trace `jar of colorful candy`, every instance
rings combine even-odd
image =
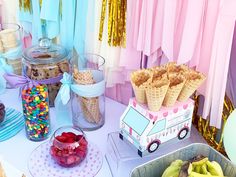
[[[64,71],[69,73],[70,69],[69,64],[69,52],[63,47],[58,45],[52,44],[50,39],[46,38],[43,38],[39,40],[39,44],[35,46],[33,46],[25,50],[22,61],[23,63],[23,73],[31,79],[40,81],[40,83],[46,83],[48,88],[49,96],[49,104],[50,106],[54,106],[54,102],[55,98],[56,97],[61,85],[60,80],[62,79]]]
[[[50,129],[49,110],[49,106],[48,89],[46,85],[38,84],[40,85],[33,86],[22,90],[22,100],[23,112],[25,120],[25,124],[26,134],[28,138],[29,139],[33,141],[41,141],[47,138],[49,134]]]

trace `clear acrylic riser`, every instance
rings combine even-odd
[[[157,150],[153,153],[149,153],[142,157],[139,156],[136,148],[126,140],[121,140],[119,137],[119,132],[113,132],[109,134],[108,135],[106,157],[106,159],[108,163],[113,177],[129,177],[131,173],[132,170],[139,165],[140,165],[149,161],[167,154],[171,152],[184,147],[190,144],[195,143],[206,143],[202,136],[200,135],[194,126],[192,126],[192,128],[190,136],[182,140],[178,140],[178,138],[173,139],[165,143],[161,144]]]

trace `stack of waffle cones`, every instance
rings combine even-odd
[[[162,105],[167,107],[175,105],[176,100],[181,101],[186,101],[202,83],[205,79],[204,75],[198,72],[194,71],[190,69],[185,65],[177,65],[174,63],[169,63],[164,66],[155,67],[148,69],[144,69],[136,71],[131,74],[131,82],[135,95],[137,102],[143,104],[147,103],[148,107],[151,111],[158,111]]]
[[[186,81],[178,97],[178,101],[182,102],[187,100],[195,91],[204,81],[206,78],[202,73],[192,70],[190,70],[186,77]]]
[[[84,116],[88,122],[93,123],[99,123],[101,118],[100,116],[99,103],[99,97],[94,97],[90,98],[82,97],[77,95],[78,102],[79,102]],[[95,82],[91,71],[87,71],[79,72],[77,68],[74,68],[73,76],[75,83],[79,84],[80,85],[87,85],[94,84]]]
[[[18,43],[17,44],[17,39],[15,34],[15,30],[13,29],[6,29],[1,31],[0,32],[0,37],[4,50],[7,51],[13,48],[17,47]]]

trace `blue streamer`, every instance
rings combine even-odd
[[[46,31],[46,36],[51,39],[57,37],[59,33],[59,4],[60,0],[44,0],[42,3],[41,9],[40,18],[46,20],[46,25],[44,30]]]
[[[40,18],[40,6],[39,1],[35,0],[30,1],[32,2],[33,17],[32,22],[32,44],[34,45],[38,44],[38,40],[43,37],[43,33],[44,35],[46,34],[45,27],[44,28],[42,27],[46,24],[43,24],[41,19]],[[44,37],[46,37],[45,35]]]
[[[74,44],[74,46],[78,54],[79,53],[84,53],[85,41],[86,27],[86,23],[88,7],[88,1],[84,0],[77,0],[76,13],[75,31]]]
[[[60,19],[61,19],[60,24],[60,39],[61,45],[67,49],[67,50],[71,50],[73,49],[74,39],[75,18],[76,0],[62,0],[62,15]],[[76,11],[79,13],[81,12]]]
[[[24,30],[29,33],[32,33],[32,20],[33,18],[32,13],[31,13],[28,11],[24,11],[24,10],[19,8],[19,13],[18,11],[19,19],[20,23],[21,21],[21,25],[22,25]]]

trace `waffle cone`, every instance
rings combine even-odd
[[[139,103],[145,103],[147,102],[146,97],[145,91],[148,84],[149,83],[151,83],[152,77],[152,73],[148,70],[142,69],[144,70],[139,70],[132,73],[131,74],[131,82],[134,92],[136,99]]]
[[[163,106],[169,107],[174,105],[183,87],[186,80],[184,76],[180,75],[173,75],[169,77],[170,83],[169,87],[166,94],[163,102]]]
[[[84,116],[88,122],[95,123],[99,123],[100,121],[100,117],[99,102],[99,98],[97,97],[90,98],[82,97],[78,97],[78,101],[80,102],[81,108],[84,115]],[[94,79],[91,71],[79,72],[77,68],[74,68],[73,78],[76,83],[82,85],[89,85],[95,83]]]
[[[167,79],[164,79],[157,81],[150,84],[149,85],[146,90],[147,103],[148,105],[149,110],[154,111],[158,111],[161,107],[162,103],[164,99],[170,83],[171,82]]]
[[[156,67],[154,67],[149,70],[153,73],[152,82],[154,82],[162,79],[166,79],[167,77],[167,70],[165,66],[160,66],[160,67],[158,66]]]
[[[185,65],[178,65],[174,62],[171,62],[167,64],[166,65],[168,76],[168,77],[172,77],[172,75],[178,75],[180,74],[186,77],[186,75],[189,71],[188,67]]]
[[[94,82],[93,76],[91,71],[87,70],[89,71],[79,72],[77,68],[74,68],[74,70],[73,77],[76,83],[82,85],[80,84],[84,85],[93,84]]]
[[[84,106],[81,106],[85,117],[89,122],[94,123],[99,123],[100,121],[100,116],[99,103],[99,99],[98,97],[90,98],[86,98],[82,97],[82,99],[81,104]]]
[[[188,74],[187,79],[178,97],[178,101],[181,101],[182,102],[187,100],[203,82],[206,78],[204,75],[198,72],[194,71],[190,71]]]

